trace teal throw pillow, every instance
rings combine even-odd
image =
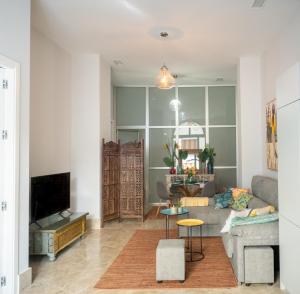
[[[241,193],[238,197],[238,198],[232,201],[231,207],[232,209],[240,211],[246,209],[248,205],[249,201],[254,197],[250,194],[246,193]]]
[[[229,190],[226,192],[221,194],[217,194],[214,196],[215,204],[215,208],[225,208],[229,207],[232,202],[232,194],[231,190]]]

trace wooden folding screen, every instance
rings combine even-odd
[[[120,216],[122,219],[129,218],[137,218],[143,221],[144,217],[144,142],[142,141],[137,143],[132,143],[122,144],[120,150]]]
[[[144,142],[122,144],[111,142],[106,143],[103,139],[102,158],[102,215],[101,226],[103,227],[104,222],[115,219],[121,219],[136,218],[144,220]]]
[[[119,193],[120,185],[120,144],[112,142],[112,141],[105,143],[105,140],[103,138],[102,155],[102,212],[101,227],[103,227],[104,222],[115,219],[118,219],[120,216],[120,210],[119,199],[120,191]]]

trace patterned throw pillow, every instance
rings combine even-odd
[[[232,191],[232,195],[233,199],[237,199],[240,195],[242,193],[249,193],[249,189],[243,188],[232,188],[231,191]]]
[[[232,194],[231,190],[229,190],[226,192],[221,194],[217,194],[214,196],[215,204],[215,208],[225,208],[229,207],[232,202]]]
[[[254,197],[250,194],[246,193],[241,193],[238,198],[237,198],[233,200],[231,205],[232,209],[240,211],[247,208],[249,201]]]

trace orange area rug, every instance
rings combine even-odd
[[[165,281],[162,283],[157,283],[155,277],[156,249],[159,240],[165,237],[165,230],[137,230],[119,255],[98,282],[95,287],[101,289],[148,289],[171,288],[228,288],[237,286],[237,282],[230,262],[225,252],[222,241],[220,237],[207,237],[203,238],[203,250],[206,257],[202,260],[197,262],[186,263],[186,279],[184,283],[180,283],[176,281]],[[199,238],[193,239],[193,246],[194,250],[199,249],[200,245]],[[169,232],[172,238],[176,238],[176,229]]]

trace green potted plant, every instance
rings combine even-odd
[[[208,150],[206,151],[207,153],[207,160],[208,158],[207,166],[208,174],[213,174],[214,172],[214,158],[216,155],[216,154],[213,147],[208,146],[204,149]]]
[[[177,157],[176,152],[176,151],[178,147],[176,141],[172,147],[170,144],[164,144],[163,146],[166,151],[167,151],[168,154],[169,155],[165,157],[164,156],[163,161],[167,167],[168,166],[170,169],[169,171],[171,175],[176,173],[175,165]]]
[[[178,163],[177,174],[183,174],[184,170],[183,172],[182,161],[185,160],[188,156],[188,151],[180,149],[178,152]]]
[[[200,150],[198,154],[199,164],[200,173],[205,173],[205,168],[206,162],[208,159],[208,157],[207,148],[202,149],[204,150]]]

